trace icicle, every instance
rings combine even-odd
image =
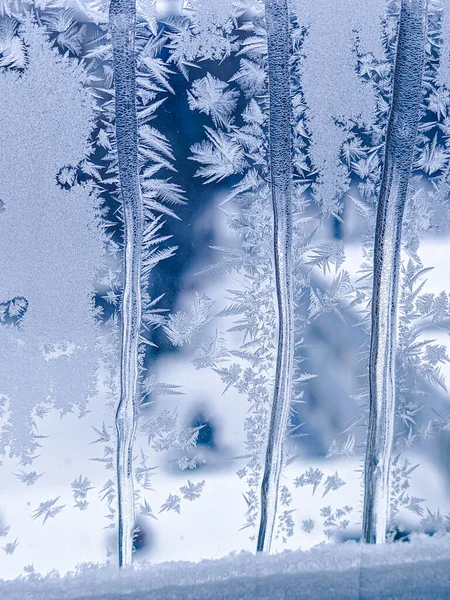
[[[278,491],[283,459],[283,446],[289,414],[292,382],[294,341],[293,328],[293,301],[291,255],[292,221],[291,180],[291,101],[289,79],[290,43],[288,5],[287,0],[265,0],[268,43],[269,80],[270,115],[269,119],[270,141],[270,158],[274,220],[274,257],[279,326],[279,334],[274,393],[261,494],[261,518],[257,546],[258,551],[270,551],[277,509]]]
[[[135,45],[135,31],[136,11],[135,0],[111,0],[109,15],[113,49],[115,88],[116,118],[116,132],[119,166],[120,185],[123,208],[124,234],[124,282],[122,302],[121,395],[116,415],[117,445],[118,526],[119,565],[124,566],[132,563],[132,542],[135,511],[132,466],[132,453],[137,421],[137,406],[136,399],[138,375],[138,348],[141,319],[141,254],[143,219],[138,170],[138,129],[136,107]]]
[[[369,363],[370,403],[369,426],[365,467],[365,488],[363,518],[363,538],[366,543],[385,543],[389,504],[389,477],[393,436],[395,407],[395,364],[397,325],[397,305],[402,222],[420,113],[422,93],[422,80],[427,20],[427,0],[402,0],[394,78],[392,107],[387,132],[384,170],[378,209],[376,225],[374,259],[374,277],[372,299],[372,326]]]

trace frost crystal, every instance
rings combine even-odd
[[[56,505],[56,503],[60,498],[59,496],[53,499],[45,501],[40,503],[38,508],[34,511],[32,519],[37,519],[44,515],[43,524],[50,518],[55,518],[58,513],[62,511],[65,507],[65,505]]]
[[[170,494],[169,495],[167,499],[163,504],[160,509],[159,513],[166,511],[173,511],[179,514],[181,511],[180,503],[181,499],[178,495],[174,495]]]
[[[191,501],[195,500],[200,497],[206,482],[204,480],[196,484],[188,480],[186,485],[181,487],[180,491],[185,499]]]
[[[323,477],[323,473],[318,469],[313,469],[311,466],[308,471],[307,471],[299,477],[295,479],[294,483],[296,487],[303,487],[306,485],[312,485],[313,489],[312,493],[314,494],[318,486],[321,482]]]
[[[310,150],[312,163],[319,173],[316,195],[325,212],[336,212],[338,199],[349,186],[346,171],[340,159],[343,144],[349,137],[349,129],[353,123],[371,124],[375,115],[375,100],[372,89],[358,74],[358,53],[373,52],[382,56],[381,37],[381,18],[385,16],[386,6],[385,0],[375,0],[369,3],[337,0],[330,3],[316,0],[299,1],[293,0],[292,9],[299,26],[306,31],[299,70],[300,83],[307,106],[307,122],[311,131],[312,141]]]

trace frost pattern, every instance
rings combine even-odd
[[[204,294],[195,293],[194,300],[188,312],[179,311],[170,315],[163,327],[166,334],[171,343],[176,347],[181,347],[190,342],[202,329],[210,320],[210,311],[213,301]]]
[[[227,89],[229,85],[208,73],[206,77],[197,79],[193,82],[192,88],[188,93],[188,99],[190,110],[197,110],[211,116],[215,125],[229,129],[232,122],[232,116],[235,111],[239,94],[237,90]]]
[[[241,2],[234,0],[224,0],[220,2],[205,0],[188,0],[184,5],[181,19],[168,20],[173,32],[170,62],[174,62],[187,79],[188,68],[199,59],[221,60],[229,56],[237,47],[236,38],[233,34],[237,23],[237,16],[243,14],[246,9],[246,2]]]
[[[216,317],[227,319],[232,318],[231,332],[237,332],[243,337],[237,348],[226,344],[219,331],[199,346],[195,352],[194,361],[196,368],[211,368],[219,375],[224,387],[224,394],[231,388],[247,396],[250,408],[244,427],[248,457],[245,466],[237,471],[237,475],[246,481],[248,487],[244,497],[246,510],[244,528],[249,527],[253,540],[259,514],[259,506],[262,459],[265,448],[273,380],[275,324],[274,289],[272,278],[273,234],[270,190],[268,185],[267,152],[267,84],[265,68],[267,49],[265,28],[258,21],[263,15],[259,13],[257,18],[245,22],[245,30],[252,34],[248,39],[251,43],[248,47],[241,41],[244,66],[232,76],[230,87],[236,91],[245,90],[245,104],[239,115],[239,122],[231,133],[219,123],[215,129],[205,126],[207,139],[191,147],[192,158],[201,165],[196,173],[208,183],[218,181],[236,174],[241,176],[228,199],[235,201],[240,211],[226,213],[230,228],[238,233],[242,241],[242,248],[214,247],[222,259],[205,269],[202,273],[238,273],[241,281],[229,291],[229,303]],[[253,94],[253,72],[262,72],[261,87]],[[221,86],[223,94],[229,89]],[[253,65],[247,73],[247,64]]]
[[[375,113],[375,99],[372,89],[358,74],[358,52],[372,52],[382,56],[381,39],[381,18],[385,15],[386,0],[375,0],[369,3],[338,0],[327,2],[312,0],[300,1],[292,0],[292,11],[305,34],[301,50],[302,60],[299,68],[302,88],[306,105],[307,124],[311,132],[312,143],[309,150],[312,163],[318,171],[318,180],[314,187],[317,199],[327,214],[338,211],[338,200],[349,187],[347,172],[341,160],[341,154],[344,142],[349,138],[349,129],[353,123],[369,124],[373,121]]]
[[[65,507],[65,505],[56,505],[60,497],[55,497],[57,498],[40,503],[38,507],[34,512],[32,518],[37,519],[43,516],[43,521],[44,525],[49,518],[55,518]]]
[[[440,49],[440,57],[438,75],[438,84],[449,84],[450,80],[450,5],[446,0],[442,0],[437,3],[437,7],[441,9],[440,38],[441,38]]]
[[[95,277],[103,256],[103,244],[99,221],[99,202],[90,186],[76,185],[66,192],[57,186],[56,177],[62,165],[77,165],[87,153],[93,115],[89,95],[82,87],[83,73],[76,63],[60,57],[50,48],[43,31],[27,20],[22,28],[23,39],[27,47],[27,65],[22,75],[6,70],[0,74],[0,95],[3,108],[0,112],[0,193],[4,201],[4,210],[0,214],[2,234],[0,238],[1,303],[0,336],[0,392],[9,402],[9,419],[1,429],[0,449],[21,458],[24,463],[30,462],[38,445],[35,421],[44,404],[54,405],[62,414],[76,408],[83,411],[89,398],[95,391],[98,360],[97,332],[93,307]]]
[[[240,25],[233,33],[239,43],[239,68],[229,80],[229,87],[216,85],[214,101],[219,106],[219,92],[227,98],[238,98],[238,110],[231,125],[214,119],[213,111],[208,111],[216,129],[205,126],[206,140],[192,146],[192,159],[201,164],[196,173],[210,183],[238,175],[238,180],[224,203],[234,202],[238,210],[226,208],[229,227],[240,236],[241,248],[214,247],[223,260],[204,269],[202,273],[237,273],[238,281],[229,292],[229,303],[216,317],[233,320],[229,332],[240,332],[242,340],[238,347],[218,330],[197,348],[194,358],[196,368],[212,368],[222,380],[225,394],[230,388],[247,396],[250,409],[244,424],[247,463],[237,471],[238,476],[247,482],[248,488],[244,496],[246,507],[244,528],[249,528],[251,536],[260,516],[261,480],[266,447],[275,448],[276,462],[281,470],[282,446],[286,429],[294,436],[299,436],[291,422],[296,403],[301,401],[304,382],[315,376],[302,373],[297,360],[296,386],[289,411],[289,402],[282,403],[284,423],[274,423],[268,444],[269,421],[277,356],[275,349],[277,334],[276,293],[274,282],[273,221],[274,207],[269,183],[270,175],[269,95],[267,76],[268,51],[266,25],[262,6],[253,4],[254,12],[239,19],[239,11],[235,13]],[[292,184],[292,211],[295,215],[295,264],[288,267],[296,272],[290,281],[299,298],[307,286],[304,259],[310,240],[308,235],[309,219],[304,216],[309,204],[303,192],[310,186],[305,176],[303,156],[304,141],[294,132],[294,153],[290,150],[288,118],[288,149],[284,156],[293,156],[292,169],[296,176]],[[270,509],[277,525],[275,536],[284,541],[293,533],[292,509],[288,508],[289,491],[283,486],[281,505],[285,508],[277,514]],[[301,348],[305,316],[296,308],[287,315],[286,322],[291,319],[296,321],[297,348]],[[287,101],[288,115],[292,103],[295,118],[299,86],[296,80],[291,98]],[[280,263],[284,263],[285,258],[283,248],[280,253]],[[284,223],[279,232],[280,237],[286,233]],[[290,168],[291,158],[280,168]],[[202,110],[197,101],[191,108]],[[328,309],[322,306],[317,314]],[[283,288],[280,292],[282,297],[287,290]],[[289,45],[284,50],[290,55]],[[282,353],[284,360],[290,355]]]
[[[262,2],[239,0],[221,3],[198,1],[180,2],[163,23],[155,20],[155,2],[137,3],[136,42],[136,104],[139,127],[138,146],[145,233],[141,251],[142,319],[137,350],[139,377],[135,401],[144,415],[139,432],[147,440],[149,452],[137,446],[134,452],[134,501],[145,516],[159,520],[157,529],[168,513],[176,520],[202,492],[205,481],[193,480],[203,462],[193,455],[201,426],[178,430],[179,413],[173,404],[155,412],[153,406],[158,398],[182,394],[182,387],[158,381],[149,368],[155,348],[150,333],[157,326],[185,356],[192,351],[194,368],[210,368],[221,378],[224,393],[232,388],[250,403],[244,423],[246,452],[235,459],[246,463],[237,472],[247,485],[242,504],[249,533],[253,535],[261,506],[259,492],[271,405],[278,330],[272,247],[273,225],[270,187],[269,54]],[[358,21],[362,13],[358,4],[351,15],[334,14],[339,2],[324,14],[321,6],[296,11],[290,20],[292,43],[291,67],[292,136],[293,272],[296,361],[290,417],[303,397],[303,389],[314,377],[314,366],[298,367],[309,356],[302,331],[328,312],[342,319],[359,309],[362,328],[368,328],[373,260],[373,211],[379,194],[386,124],[391,98],[399,3],[387,3],[380,48],[379,28]],[[448,223],[449,96],[445,76],[446,13],[430,10],[423,107],[427,112],[419,128],[403,223],[402,246],[408,256],[400,266],[399,320],[396,367],[395,448],[390,489],[391,528],[387,537],[393,541],[400,531],[403,508],[415,515],[423,531],[445,531],[447,518],[408,489],[418,465],[411,466],[401,454],[418,442],[449,430],[450,414],[435,410],[436,395],[427,384],[446,389],[441,365],[449,360],[444,346],[422,338],[427,328],[448,328],[450,305],[448,293],[423,293],[428,268],[418,257],[420,234]],[[98,218],[97,193],[108,199],[100,211],[111,234],[91,317],[104,319],[100,343],[103,360],[100,369],[109,409],[117,407],[122,285],[122,226],[125,215],[120,207],[116,136],[114,130],[114,83],[106,0],[77,0],[97,25],[77,22],[80,15],[56,1],[33,3],[30,9],[50,34],[50,46],[80,60],[80,79],[95,89],[97,118],[89,142],[91,155],[84,160],[60,163],[51,183],[66,196],[88,189]],[[192,81],[182,101],[206,123],[204,139],[193,146],[191,158],[198,164],[197,176],[212,184],[227,180],[233,187],[221,208],[242,242],[230,248],[214,247],[222,261],[203,270],[203,274],[236,274],[228,305],[218,316],[214,334],[205,339],[201,331],[214,319],[210,298],[195,293],[193,305],[167,316],[163,296],[150,296],[160,277],[150,277],[158,262],[173,255],[175,248],[166,246],[165,216],[179,219],[173,205],[183,204],[182,190],[170,179],[177,165],[168,140],[157,128],[164,117],[157,110],[179,85],[170,79],[176,67]],[[333,467],[328,473],[304,466],[297,477],[280,485],[274,536],[285,544],[299,526],[306,535],[338,538],[350,523],[351,506],[321,506],[346,484]],[[365,262],[355,289],[345,266],[344,242],[321,243],[320,234],[329,214],[346,213],[350,203],[368,226],[364,239]],[[17,18],[20,2],[1,3],[0,36],[0,71],[25,79],[30,51]],[[95,428],[100,451],[93,459],[112,472],[97,494],[107,507],[108,528],[116,525],[115,436],[111,418]],[[66,495],[30,505],[40,523],[57,517],[67,503],[83,511],[92,499],[90,481],[76,472],[66,487]],[[0,299],[0,329],[20,337],[28,327],[32,306],[27,295],[15,290]],[[147,500],[158,481],[150,456],[169,452],[169,467],[186,471],[192,479],[182,484],[178,481],[156,502]],[[321,54],[327,79],[317,76],[316,89],[354,91],[353,107],[337,98],[333,105],[303,85],[303,75]],[[358,430],[349,434],[350,426],[330,445],[327,458],[352,457],[362,446]],[[65,339],[42,344],[41,353],[49,366],[61,359],[69,363],[78,349]],[[303,435],[299,420],[294,428],[288,415],[286,428],[290,436],[281,465],[289,471],[296,458],[294,437]],[[321,517],[303,519],[294,496],[310,492]],[[13,475],[31,494],[43,473],[18,468]],[[33,408],[32,444],[40,442],[35,420],[49,413],[52,397]],[[331,14],[334,20],[333,33],[313,48],[315,18],[321,32],[332,30],[321,21]],[[354,422],[366,426],[368,389],[363,385],[357,399],[363,406]],[[6,555],[22,552],[24,545],[12,536],[2,548]],[[140,523],[129,514],[134,547],[141,543]],[[5,421],[16,406],[6,394],[0,400]],[[323,129],[329,129],[329,147],[318,148]],[[384,9],[379,2],[364,9],[366,21],[369,8],[381,16]],[[9,209],[8,198],[1,196],[0,219]],[[369,108],[365,119],[352,109],[357,105]],[[343,193],[351,181],[353,187],[344,202]],[[31,462],[35,453],[31,451],[22,461]],[[329,113],[337,105],[341,118]],[[339,80],[331,86],[329,74]],[[322,104],[326,113],[315,110]]]
[[[157,111],[173,90],[169,81],[172,72],[159,56],[167,40],[158,34],[153,17],[143,18],[144,12],[138,8],[138,18],[134,21],[135,41],[134,60],[134,95],[126,88],[130,102],[125,98],[125,105],[136,113],[133,118],[138,123],[136,148],[136,136],[127,137],[128,128],[116,131],[117,121],[112,98],[117,95],[118,78],[114,78],[114,65],[109,33],[102,25],[93,40],[102,42],[88,50],[90,81],[94,89],[97,100],[98,131],[95,139],[96,149],[102,158],[100,172],[91,164],[92,172],[101,180],[108,205],[108,224],[115,231],[109,245],[111,263],[101,280],[103,291],[101,309],[108,322],[108,332],[103,338],[106,372],[104,384],[108,392],[108,405],[116,412],[119,383],[115,367],[121,358],[117,356],[117,348],[121,343],[121,335],[134,342],[131,353],[123,352],[121,357],[132,366],[137,379],[133,397],[135,413],[132,418],[137,420],[141,407],[145,410],[150,405],[149,396],[180,394],[175,386],[156,381],[153,375],[147,373],[154,344],[151,340],[152,331],[167,322],[166,310],[161,304],[164,294],[153,297],[152,271],[160,262],[173,256],[177,247],[166,245],[171,235],[164,235],[164,216],[179,219],[173,207],[184,204],[182,190],[172,179],[174,157],[167,139],[150,121],[158,118]],[[148,457],[142,447],[135,451],[139,462],[126,473],[127,458],[123,456],[119,466],[128,478],[128,491],[134,483],[134,494],[128,494],[128,505],[132,508],[125,516],[129,533],[125,535],[130,557],[135,531],[134,506],[137,501],[145,508],[147,500],[143,496],[151,489],[151,477],[154,467],[147,464]],[[122,175],[137,174],[133,171],[127,171],[127,163],[132,157],[138,176],[131,186],[139,186],[137,215],[141,232],[141,243],[132,237],[137,231],[127,231],[127,225],[133,229],[120,192],[123,187]],[[114,471],[116,460],[113,427],[109,422],[96,429],[99,435],[96,441],[104,450],[92,459],[104,464],[106,470]],[[134,286],[131,299],[140,293],[140,309],[134,313],[123,310],[122,282],[126,281],[120,259],[128,260],[128,271]],[[115,508],[117,499],[115,482],[110,474],[100,494],[106,505],[109,527],[113,528],[117,515]],[[125,154],[125,162],[120,160],[119,142],[132,145],[132,152]],[[131,261],[126,249],[123,255],[115,238],[121,239],[123,232],[125,245],[135,255]],[[141,321],[138,328],[133,321],[132,337],[129,327],[121,327],[123,320],[136,318]],[[164,449],[168,451],[174,438],[167,438]],[[129,447],[131,457],[134,435],[128,437]],[[129,63],[125,60],[127,68],[123,74],[130,80]],[[129,187],[126,200],[132,199]],[[140,277],[135,273],[140,267]]]

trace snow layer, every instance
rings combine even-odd
[[[135,600],[208,599],[271,599],[360,599],[377,598],[404,599],[446,599],[450,597],[450,534],[438,537],[415,536],[410,543],[400,543],[381,546],[369,546],[352,541],[341,544],[321,545],[309,551],[285,552],[274,556],[254,555],[247,553],[235,554],[223,559],[204,561],[198,563],[176,562],[155,565],[145,564],[125,569],[120,573],[114,566],[81,565],[77,571],[62,578],[56,573],[43,577],[35,575],[10,581],[0,580],[0,599],[5,600],[79,600],[83,599],[112,600],[127,598]]]

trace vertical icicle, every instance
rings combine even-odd
[[[134,495],[132,465],[132,456],[137,417],[138,348],[141,319],[141,290],[140,285],[143,218],[138,169],[138,130],[136,106],[135,45],[135,31],[136,11],[135,0],[111,0],[109,13],[113,50],[115,84],[116,130],[121,197],[123,208],[124,236],[124,283],[121,309],[122,327],[121,360],[121,393],[116,415],[117,447],[118,519],[118,533],[119,567],[132,563],[132,542],[134,523]]]
[[[370,401],[369,426],[365,466],[365,485],[363,519],[363,538],[366,543],[384,543],[389,511],[389,477],[393,436],[395,405],[395,363],[397,328],[397,308],[402,222],[420,113],[422,93],[422,80],[427,20],[427,0],[402,0],[394,77],[392,106],[387,132],[384,169],[377,214],[374,255],[374,275],[372,299],[372,323],[369,364]]]
[[[274,259],[279,328],[274,393],[265,463],[265,467],[261,490],[261,517],[257,545],[257,551],[270,552],[277,508],[279,484],[283,459],[283,446],[289,414],[292,382],[294,345],[292,271],[291,262],[292,228],[291,175],[291,107],[289,62],[290,58],[290,45],[288,0],[266,0],[265,5],[268,42],[269,86],[270,111],[269,120],[269,144],[273,209],[274,213]]]

